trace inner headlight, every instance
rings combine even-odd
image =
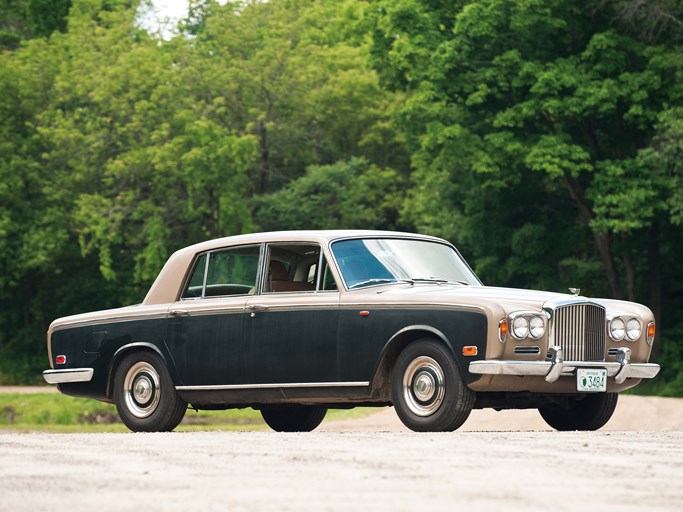
[[[517,316],[512,323],[512,331],[515,337],[519,339],[523,339],[526,338],[529,332],[529,322],[526,317],[522,316]]]
[[[615,341],[619,341],[623,340],[626,333],[626,326],[623,320],[619,317],[615,317],[610,321],[609,325],[609,329],[610,337]]]
[[[642,326],[640,322],[637,318],[630,318],[626,324],[626,337],[631,341],[635,341],[640,337],[642,330]]]
[[[545,328],[545,324],[543,319],[539,316],[532,316],[529,321],[529,331],[532,338],[537,339],[544,335]]]

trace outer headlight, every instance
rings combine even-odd
[[[538,339],[544,335],[545,329],[545,322],[541,316],[535,315],[530,318],[529,323],[529,331],[532,338]]]
[[[529,321],[522,315],[515,317],[512,323],[512,332],[514,336],[518,339],[523,339],[527,337],[529,333]]]
[[[609,333],[611,338],[615,341],[620,341],[624,339],[626,332],[626,326],[623,320],[619,317],[614,317],[609,323]]]
[[[626,323],[626,337],[631,341],[636,341],[640,337],[642,330],[642,326],[640,321],[636,318],[630,318]]]

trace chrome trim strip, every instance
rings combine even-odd
[[[540,347],[536,346],[516,346],[514,349],[514,353],[517,355],[536,355],[540,353]]]
[[[46,382],[50,384],[56,384],[78,382],[91,382],[94,372],[93,368],[76,368],[74,369],[69,369],[47,370],[43,372],[43,376]]]
[[[444,303],[440,302],[432,302],[428,303],[412,302],[379,303],[369,302],[340,302],[339,306],[340,310],[361,308],[365,309],[382,308],[396,308],[405,309],[413,307],[418,307],[422,309],[433,307],[452,309],[458,308],[458,310],[477,311],[485,314],[485,310],[484,307],[471,304],[466,304],[451,302]]]
[[[166,311],[150,314],[134,314],[111,317],[77,321],[60,323],[60,325],[54,327],[51,332],[55,332],[67,328],[80,327],[89,325],[106,324],[139,320],[146,319],[163,319],[167,318],[168,313]]]
[[[237,390],[260,389],[287,388],[307,388],[330,387],[366,387],[370,385],[369,381],[365,382],[326,382],[304,383],[284,383],[262,384],[227,385],[182,386],[176,386],[176,390],[180,391],[189,390]]]
[[[557,378],[572,375],[577,368],[599,368],[606,369],[608,377],[618,376],[617,383],[621,383],[627,378],[654,378],[660,370],[660,365],[653,363],[631,363],[625,360],[614,362],[572,361],[563,361],[561,351],[553,353],[553,360],[545,361],[484,360],[470,362],[469,369],[471,374],[494,375],[540,376],[545,376],[548,382],[554,382]]]

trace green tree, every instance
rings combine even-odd
[[[680,179],[680,171],[669,158],[678,150],[669,142],[666,156],[659,150],[663,141],[671,141],[675,115],[666,113],[681,102],[683,64],[679,25],[682,11],[680,2],[658,1],[649,6],[627,1],[492,0],[453,2],[401,0],[376,2],[372,56],[385,84],[410,95],[397,119],[404,128],[412,158],[415,188],[406,215],[420,228],[462,240],[474,255],[477,269],[494,282],[560,288],[561,284],[584,287],[577,280],[590,282],[590,290],[647,302],[661,319],[662,296],[671,295],[657,268],[681,268],[676,259],[663,260],[672,244],[661,235],[676,230],[677,189],[671,185]],[[596,274],[596,254],[604,276]],[[657,167],[660,156],[669,164]]]
[[[403,202],[404,185],[400,176],[392,169],[382,169],[361,158],[353,158],[328,165],[309,166],[304,175],[275,192],[258,197],[255,221],[260,228],[266,230],[309,229],[333,229],[341,227],[349,229],[365,229],[369,228],[394,229],[398,227],[398,206]]]
[[[276,189],[301,175],[309,164],[328,164],[350,156],[363,156],[382,166],[405,166],[405,157],[387,120],[394,98],[380,90],[376,74],[367,64],[368,43],[362,36],[363,1],[336,1],[289,0],[268,2],[255,1],[229,2],[222,6],[209,2],[199,4],[183,27],[197,37],[188,41],[181,33],[175,42],[188,48],[186,56],[187,73],[185,81],[209,118],[237,133],[254,136],[258,143],[258,158],[250,172],[252,194],[259,195]]]

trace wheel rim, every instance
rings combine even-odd
[[[435,360],[426,356],[421,356],[414,359],[407,367],[403,377],[403,396],[409,410],[417,416],[428,416],[437,411],[443,402],[445,391],[445,380],[443,370]]]
[[[145,418],[151,415],[156,409],[158,405],[161,391],[159,375],[155,369],[150,363],[144,362],[138,362],[131,367],[126,374],[123,384],[125,401],[126,406],[132,415],[138,418]]]

